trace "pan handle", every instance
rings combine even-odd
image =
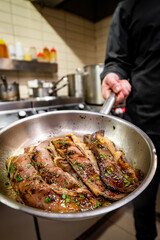
[[[113,92],[111,92],[110,97],[109,95],[108,99],[106,99],[103,105],[100,110],[100,113],[105,114],[107,114],[105,115],[109,114],[115,102],[116,96],[117,95]]]

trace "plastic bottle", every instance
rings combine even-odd
[[[14,45],[13,44],[9,44],[8,46],[9,58],[12,59],[16,59],[16,50]]]
[[[48,48],[46,46],[43,50],[43,61],[46,62],[50,62],[50,53]]]
[[[56,48],[52,48],[50,51],[50,61],[51,63],[55,63],[57,60],[57,53],[55,49]]]
[[[43,53],[41,52],[40,51],[37,55],[37,61],[39,62],[43,62]]]
[[[24,56],[23,49],[21,42],[17,42],[16,45],[16,59],[19,60],[23,60],[23,54]]]
[[[33,61],[37,61],[37,55],[36,48],[34,47],[30,47],[30,52],[32,60]]]
[[[0,58],[8,58],[9,57],[8,54],[8,49],[6,44],[3,39],[0,39]]]

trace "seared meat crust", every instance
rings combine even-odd
[[[107,199],[115,201],[122,198],[126,195],[120,193],[111,191],[105,187],[105,186],[101,180],[99,175],[95,169],[91,161],[74,143],[70,138],[60,138],[58,139],[53,139],[52,142],[54,144],[55,148],[61,156],[67,159],[73,168],[74,169],[85,184],[96,196],[102,196]]]
[[[43,179],[44,180],[49,184],[56,183],[57,185],[63,187],[61,188],[74,189],[79,188],[79,182],[74,179],[71,175],[66,172],[63,171],[60,167],[56,167],[54,163],[54,159],[53,156],[48,149],[49,149],[51,143],[49,143],[51,142],[47,140],[43,142],[42,142],[37,146],[29,148],[28,147],[25,151],[33,154],[31,160],[32,164],[34,164],[34,165],[40,174]]]
[[[139,182],[134,170],[133,167],[126,162],[124,153],[119,151],[117,154],[113,144],[110,141],[110,145],[108,144],[103,135],[104,133],[102,130],[91,135],[88,135],[84,136],[84,142],[86,143],[93,153],[97,160],[98,165],[100,170],[101,178],[106,185],[108,189],[125,193],[126,192],[130,192],[134,190]],[[108,145],[111,147],[112,145],[112,152],[109,150]],[[113,157],[116,155],[117,159]]]
[[[126,194],[134,190],[143,178],[143,174],[140,170],[136,171],[133,168],[126,160],[124,152],[120,150],[117,150],[113,142],[106,137],[104,137],[104,131],[100,131],[93,134],[88,134],[83,137],[83,142],[75,135],[71,133],[67,133],[66,137],[51,138],[40,143],[36,146],[28,147],[24,149],[24,153],[13,157],[6,161],[6,165],[10,182],[19,197],[20,196],[24,204],[44,210],[55,212],[75,212],[91,210],[101,206],[107,205],[114,201],[121,199],[126,196]]]
[[[42,178],[37,171],[32,165],[30,160],[32,155],[25,153],[18,156],[12,158],[8,160],[6,165],[8,169],[9,176],[11,184],[14,189],[22,198],[25,204],[29,205],[29,206],[55,212],[76,212],[90,210],[100,206],[100,202],[96,200],[90,192],[80,188],[76,191],[72,191],[67,189],[64,189],[55,184],[48,185]]]

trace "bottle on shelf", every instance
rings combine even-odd
[[[55,48],[52,48],[50,51],[50,63],[55,63],[57,60],[57,53]]]
[[[16,59],[19,60],[23,60],[23,56],[24,58],[23,54],[24,56],[23,49],[21,42],[17,42],[16,45]]]
[[[34,47],[30,47],[30,52],[32,60],[33,61],[37,61],[37,55],[36,48]]]
[[[9,57],[8,53],[8,49],[6,44],[3,39],[0,39],[0,58],[8,58]]]
[[[8,46],[9,58],[12,59],[16,59],[16,50],[14,45],[13,44],[9,44]]]
[[[50,53],[48,48],[46,46],[43,50],[43,61],[46,62],[50,62]]]
[[[43,62],[43,53],[41,52],[40,51],[37,55],[37,61],[39,62]]]

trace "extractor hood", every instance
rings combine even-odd
[[[43,7],[55,8],[62,9],[69,12],[73,13],[79,16],[94,22],[96,22],[112,14],[113,14],[114,11],[117,5],[121,0],[29,0],[33,3],[37,3]]]

